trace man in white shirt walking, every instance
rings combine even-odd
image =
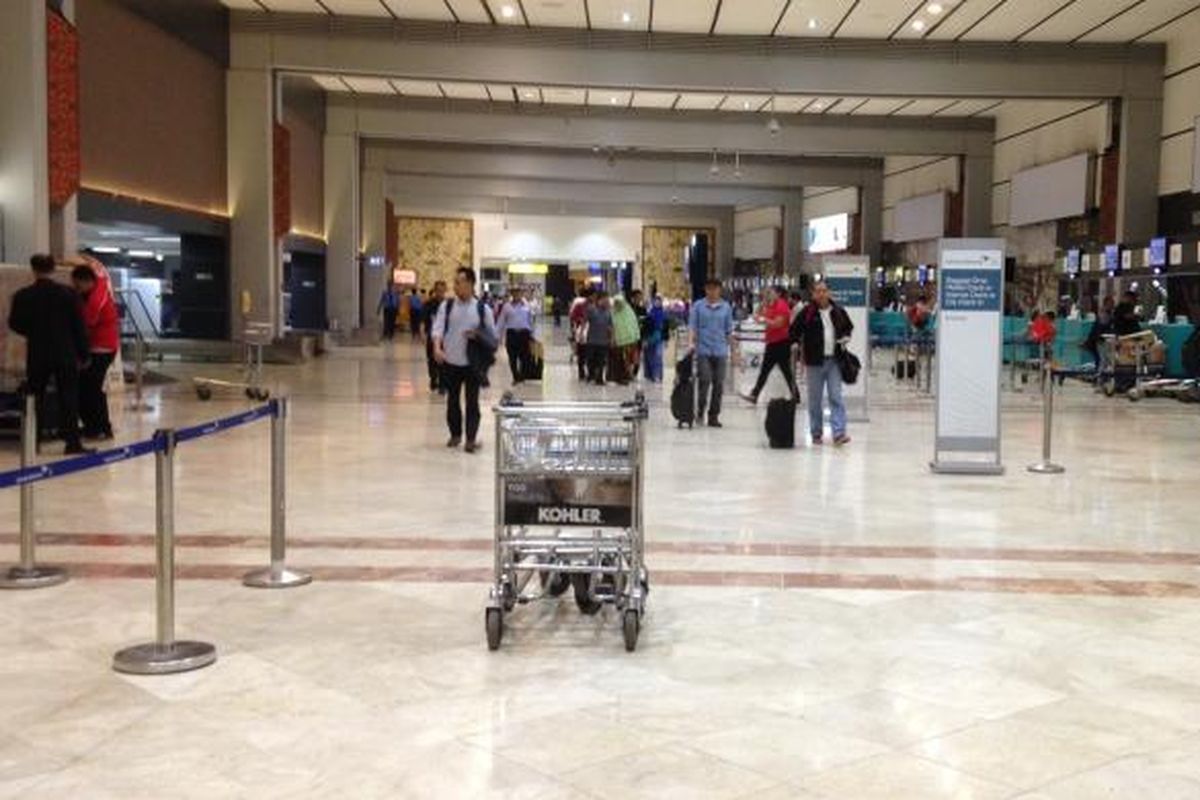
[[[474,295],[476,278],[474,270],[468,267],[460,267],[454,279],[453,296],[440,305],[432,327],[434,357],[440,367],[443,384],[447,391],[447,420],[450,436],[447,446],[454,449],[463,443],[464,429],[463,410],[460,406],[460,398],[465,388],[465,452],[472,453],[478,449],[477,437],[481,418],[479,403],[480,388],[493,359],[498,340],[492,310]]]
[[[514,286],[511,293],[511,301],[505,305],[499,316],[498,323],[499,339],[504,342],[514,385],[522,383],[532,368],[532,342],[535,337],[535,319],[532,307],[524,297],[523,289]]]

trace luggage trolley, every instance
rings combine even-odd
[[[267,401],[271,394],[263,385],[263,350],[274,341],[274,331],[270,323],[248,322],[243,332],[244,344],[242,373],[246,377],[243,382],[221,380],[216,378],[200,377],[193,378],[193,385],[199,399],[206,402],[212,398],[214,389],[220,388],[243,391],[250,400]]]
[[[644,562],[644,427],[649,408],[640,392],[631,402],[522,402],[507,392],[494,411],[496,426],[496,456],[494,582],[484,617],[489,650],[498,650],[503,636],[504,616],[519,604],[560,596],[571,588],[580,611],[591,616],[610,603],[621,613],[625,649],[635,650],[650,584]],[[525,592],[534,575],[538,576],[539,593]]]

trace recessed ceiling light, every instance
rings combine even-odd
[[[808,30],[816,30],[819,26],[819,21],[815,18],[810,18],[807,23]]]
[[[523,92],[523,97],[527,99],[531,99],[534,97],[534,93],[531,91],[527,90]]]
[[[507,19],[514,17],[515,11],[512,5],[504,5],[501,9],[501,16]]]
[[[745,110],[749,110],[751,105],[750,101],[746,100],[744,101],[743,102],[743,109]]]
[[[630,24],[633,20],[633,15],[628,11],[623,11],[621,15],[621,20],[623,24]]]
[[[818,111],[823,109],[823,103],[818,101],[813,104],[813,109]]]
[[[924,30],[926,26],[925,21],[921,19],[917,19],[913,21],[911,26],[913,30],[920,32]]]
[[[940,15],[944,11],[944,7],[941,3],[935,2],[928,5],[927,8],[928,13],[935,16]]]
[[[618,98],[615,96],[611,96],[610,99],[610,104],[614,105],[618,103]]]

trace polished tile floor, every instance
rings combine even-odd
[[[1165,401],[1107,400],[1070,383],[1059,398],[1054,455],[1069,471],[1053,478],[1025,473],[1040,448],[1040,402],[1034,389],[1005,395],[1003,478],[931,476],[932,401],[876,372],[871,423],[853,425],[849,448],[766,449],[759,410],[729,401],[723,430],[676,430],[658,386],[650,391],[647,534],[654,587],[638,652],[624,653],[615,614],[581,617],[568,601],[519,608],[498,654],[485,650],[482,626],[492,523],[492,435],[485,422],[483,452],[472,456],[444,449],[443,405],[425,391],[420,353],[404,345],[341,350],[305,366],[271,368],[270,383],[294,401],[289,433],[289,561],[318,577],[309,587],[277,592],[244,589],[237,577],[267,560],[267,430],[262,423],[182,446],[178,457],[178,632],[219,646],[218,664],[183,676],[135,678],[110,671],[112,652],[153,634],[153,461],[143,459],[37,487],[41,560],[68,565],[75,578],[61,587],[0,596],[0,796],[113,798],[212,797],[1085,798],[1200,798],[1200,543],[1196,543],[1198,408]],[[247,407],[232,394],[200,404],[182,382],[153,395],[156,412],[118,414],[121,442]],[[520,387],[525,397],[592,398],[602,390],[580,388],[557,349],[544,387]],[[17,495],[0,505],[0,553],[16,558]],[[229,368],[168,364],[174,375],[230,375]],[[15,446],[0,449],[0,467],[16,463]]]

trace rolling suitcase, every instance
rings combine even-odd
[[[794,400],[782,398],[775,398],[768,403],[765,423],[764,427],[767,435],[770,448],[775,449],[789,449],[795,447],[795,423],[797,404]]]
[[[671,412],[677,422],[677,426],[681,428],[686,425],[690,428],[694,426],[696,403],[696,385],[694,377],[693,358],[690,353],[676,364],[676,377],[670,400]]]

